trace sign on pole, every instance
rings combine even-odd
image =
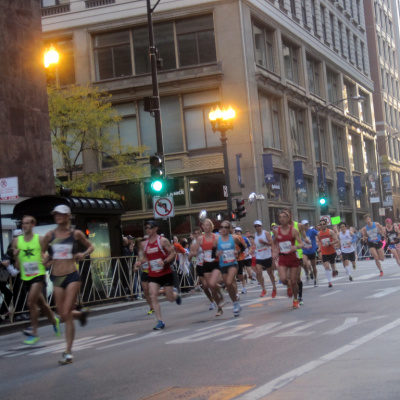
[[[156,197],[153,197],[153,206],[154,218],[156,219],[165,218],[169,218],[174,216],[174,207],[173,196],[158,197],[154,196]]]
[[[223,185],[223,194],[226,199],[228,196],[228,189],[227,185]]]
[[[18,190],[18,177],[11,177],[7,178],[0,178],[0,200],[13,200],[18,199],[19,195]]]

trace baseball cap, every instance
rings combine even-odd
[[[305,225],[309,224],[309,221],[305,219],[301,221],[302,226],[303,225]]]
[[[242,228],[238,226],[234,228],[235,231],[239,231],[242,232]]]
[[[16,237],[22,235],[22,233],[23,233],[21,229],[17,229],[13,230],[13,237]]]
[[[55,213],[64,214],[71,214],[71,209],[66,205],[59,205],[55,207],[51,213],[52,214],[57,214]]]
[[[157,227],[158,227],[158,223],[154,220],[150,220],[146,222],[145,225],[145,226],[148,225],[152,228]]]
[[[255,223],[252,225],[256,226],[254,225],[258,225],[262,226],[262,224],[261,220],[257,220],[253,222]]]

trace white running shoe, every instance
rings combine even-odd
[[[247,290],[246,287],[243,287],[241,293],[243,294],[247,294]]]
[[[238,317],[239,316],[241,311],[241,307],[238,301],[236,301],[235,303],[234,301],[233,309],[233,313],[235,317]]]
[[[213,302],[211,302],[209,306],[209,310],[214,310],[216,307],[215,303]]]

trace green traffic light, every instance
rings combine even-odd
[[[324,198],[320,198],[319,200],[319,204],[322,206],[326,205],[326,199]]]
[[[163,182],[160,180],[153,180],[151,184],[151,189],[156,192],[160,192],[163,188]]]

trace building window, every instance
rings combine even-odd
[[[142,211],[143,207],[141,192],[141,184],[132,182],[130,183],[126,183],[114,185],[107,186],[107,189],[113,191],[121,196],[121,200],[123,204],[126,211]]]
[[[183,96],[184,116],[187,145],[188,150],[194,150],[210,148],[220,146],[219,134],[213,132],[208,117],[208,113],[215,104],[219,102],[219,95],[217,90],[213,91],[207,91],[188,94]]]
[[[369,94],[360,90],[359,91],[359,95],[363,97],[363,101],[359,102],[361,103],[361,118],[363,122],[370,124],[372,123],[371,110],[371,103]]]
[[[297,19],[296,10],[296,6],[295,4],[296,0],[290,0],[290,5],[292,17],[295,17],[293,18]]]
[[[306,4],[306,0],[301,0],[301,7],[302,17],[303,25],[306,26],[308,25],[307,17]]]
[[[282,48],[284,60],[285,72],[285,77],[293,82],[299,84],[299,64],[298,62],[299,48],[289,43],[282,42]]]
[[[294,154],[303,156],[307,156],[307,146],[305,132],[305,113],[303,109],[297,108],[294,106],[289,106],[289,118],[290,132],[294,150]]]
[[[354,13],[353,0],[350,0],[350,13],[352,18],[354,18]]]
[[[334,21],[334,16],[331,12],[329,15],[330,19],[330,23],[331,37],[331,41],[334,48],[336,48],[336,43]]]
[[[347,152],[347,145],[345,136],[343,128],[333,124],[332,125],[333,146],[335,150],[334,155],[335,153],[335,166],[346,167],[347,162],[346,158]]]
[[[179,61],[180,66],[186,66],[214,62],[216,61],[216,54],[214,34],[213,19],[214,18],[210,15],[177,21],[176,26],[177,41],[178,45]]]
[[[260,113],[262,126],[263,140],[263,144],[264,148],[268,148],[281,149],[280,127],[279,102],[278,100],[268,97],[260,92],[259,96],[260,108]]]
[[[315,0],[311,0],[311,11],[313,26],[313,30],[315,35],[318,35],[317,27],[316,10],[315,4]]]
[[[375,148],[374,141],[372,140],[365,139],[364,142],[366,157],[366,163],[368,170],[368,172],[372,172],[376,171],[376,165]]]
[[[360,136],[356,134],[352,134],[351,137],[352,150],[353,162],[353,167],[355,171],[362,172],[363,170],[363,166],[362,149],[361,140]]]
[[[212,174],[208,174],[192,176],[189,177],[190,182],[194,182],[190,184],[190,203],[193,204],[205,203],[210,202],[221,201],[225,200],[223,192],[223,185],[225,185],[225,177],[223,173],[216,173]]]
[[[327,75],[328,95],[328,99],[330,103],[335,103],[338,101],[339,97],[338,98],[339,90],[339,74],[336,73],[329,69],[327,69]]]
[[[318,61],[309,56],[307,56],[307,72],[309,88],[310,92],[317,95],[321,95],[320,86],[320,73],[321,63]]]
[[[300,189],[301,188],[296,188],[296,194],[297,202],[300,203],[305,204],[310,203],[314,200],[312,195],[313,191],[312,183],[312,179],[305,177],[304,178],[304,187]]]
[[[320,5],[321,20],[322,30],[323,39],[326,43],[327,39],[326,22],[326,10],[324,6],[322,5]]]
[[[341,21],[338,21],[339,40],[341,55],[344,56],[344,51],[343,34],[343,25]]]
[[[289,192],[288,175],[283,173],[275,172],[274,175],[275,179],[275,183],[267,185],[267,198],[272,201],[276,202],[289,201]],[[269,207],[270,211],[275,209]]]
[[[345,106],[345,110],[349,113],[354,116],[358,116],[358,101],[352,99],[357,96],[356,87],[355,85],[345,80],[344,85],[344,91],[343,95]]]
[[[132,75],[132,70],[130,46],[130,36],[129,31],[120,31],[96,35],[94,39],[96,74],[96,79],[101,80]]]
[[[255,60],[257,65],[260,65],[271,71],[274,71],[274,32],[271,30],[257,26],[258,25],[253,24],[253,32],[255,52]]]
[[[352,60],[351,55],[351,51],[350,34],[350,30],[346,28],[346,32],[347,46],[348,58],[351,63]]]
[[[356,35],[353,35],[354,47],[355,55],[355,59],[356,65],[359,69],[360,67],[358,52],[358,39]]]
[[[46,70],[47,76],[48,84],[53,84],[57,86],[64,86],[76,83],[75,82],[75,63],[73,47],[73,42],[72,38],[67,40],[53,41],[46,43],[46,46],[54,45],[54,46],[60,55],[60,62],[52,69],[50,68]]]
[[[361,55],[362,69],[364,73],[367,73],[366,69],[365,56],[365,50],[364,43],[362,42],[360,42],[361,48]]]
[[[327,145],[328,141],[326,129],[326,120],[319,116],[319,127],[320,131],[318,133],[318,128],[316,115],[314,114],[312,117],[312,125],[314,145],[315,155],[316,161],[320,161],[319,141],[321,142],[321,146],[322,158],[323,161],[328,161],[327,152]]]

